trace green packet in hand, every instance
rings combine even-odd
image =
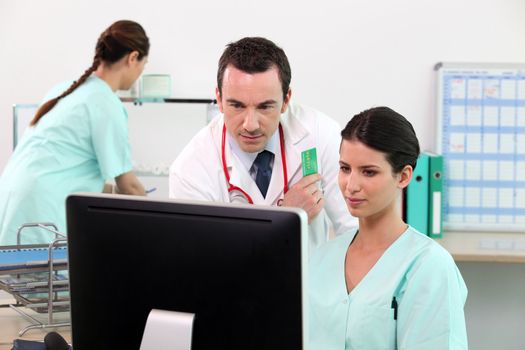
[[[309,175],[318,173],[318,166],[317,161],[316,148],[311,148],[313,149],[306,150],[301,153],[302,163],[302,169],[303,177]]]

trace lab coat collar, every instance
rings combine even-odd
[[[230,183],[241,188],[249,194],[255,203],[273,205],[283,196],[284,182],[282,159],[277,131],[277,142],[271,180],[269,186],[266,198],[263,197],[254,181],[249,174],[249,170],[244,167],[238,157],[232,152],[231,147],[227,144],[225,148],[226,159],[226,163],[230,176]],[[296,107],[290,103],[286,112],[281,115],[281,123],[283,128],[288,180],[290,186],[290,181],[297,173],[301,167],[301,151],[304,150],[298,148],[298,144],[309,135],[309,131],[305,128],[296,115]],[[215,125],[214,137],[216,145],[220,154],[222,131],[224,123],[222,114]]]
[[[249,172],[259,152],[251,153],[242,151],[235,139],[227,131],[226,136],[227,143],[230,147],[232,152],[236,155],[247,171]],[[279,141],[279,133],[277,129],[274,133],[269,139],[265,147],[265,150],[269,151],[275,155],[277,153],[280,146]]]

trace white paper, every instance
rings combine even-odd
[[[525,161],[520,161],[516,162],[516,180],[519,181],[525,181]]]
[[[465,79],[455,79],[451,81],[451,97],[454,99],[465,99]]]
[[[472,188],[470,187],[465,189],[465,203],[466,207],[480,207],[481,201],[481,192],[480,188]]]
[[[480,215],[472,214],[468,214],[466,215],[465,216],[465,222],[468,223],[475,224],[479,223],[480,219]]]
[[[464,188],[462,187],[449,186],[448,189],[448,197],[449,205],[452,207],[463,207],[464,205]]]
[[[513,208],[514,206],[514,198],[513,194],[514,190],[511,188],[501,188],[503,189],[499,189],[499,201],[498,206],[501,208]]]
[[[512,224],[513,222],[513,216],[507,215],[499,215],[498,218],[498,223],[503,223]]]
[[[451,160],[448,162],[449,166],[448,171],[448,175],[449,179],[454,180],[460,180],[464,179],[464,161],[462,160]]]
[[[509,127],[514,127],[516,123],[515,124],[516,118],[516,109],[515,107],[507,106],[502,106],[500,109],[500,126]]]
[[[517,134],[516,137],[516,153],[521,154],[525,154],[525,134]]]
[[[502,79],[501,82],[501,99],[509,99],[514,100],[516,97],[516,82],[517,81],[513,80]]]
[[[500,88],[499,79],[485,79],[484,82],[484,97],[487,98],[492,98],[496,99],[499,98],[500,94]]]
[[[498,126],[498,107],[494,106],[484,106],[483,111],[483,124],[486,126]]]
[[[517,90],[518,90],[518,94],[517,98],[521,100],[525,100],[525,80],[521,79],[522,80],[518,80],[517,85],[518,85]]]
[[[482,116],[482,109],[480,105],[468,105],[466,109],[466,124],[470,126],[481,126]]]
[[[450,145],[449,143],[449,148],[451,153],[464,153],[465,151],[465,135],[462,133],[451,133],[449,139]]]
[[[454,126],[460,125],[464,125],[465,123],[465,107],[461,106],[451,106],[450,109],[450,125],[456,125]]]
[[[514,163],[511,161],[500,161],[499,164],[499,180],[502,181],[510,181],[514,180]]]
[[[516,208],[525,209],[525,188],[517,188],[516,191],[516,202],[515,204]]]
[[[471,133],[466,135],[467,140],[466,143],[466,149],[467,153],[481,153],[481,134],[477,133]]]
[[[498,153],[498,134],[492,133],[487,133],[483,135],[483,153]]]
[[[497,180],[498,176],[498,166],[497,161],[488,160],[484,160],[482,163],[483,171],[483,179],[486,180],[492,181]]]
[[[481,162],[478,160],[467,160],[466,163],[466,179],[469,180],[480,180],[481,178]]]
[[[502,133],[501,135],[500,133],[500,142],[499,140],[500,146],[500,153],[505,154],[511,154],[515,153],[515,141],[514,134],[506,134]]]
[[[461,223],[465,220],[463,220],[463,215],[455,214],[449,214],[446,221],[450,223]]]
[[[525,107],[518,107],[517,110],[517,126],[525,126]]]
[[[495,188],[483,188],[482,191],[482,207],[485,208],[493,208],[497,207],[497,189]]]
[[[467,97],[469,100],[472,99],[481,99],[482,97],[482,80],[480,79],[470,79],[468,80],[467,89]]]
[[[489,224],[493,224],[497,223],[497,217],[494,215],[484,215],[482,216],[481,217],[481,222],[484,223]]]

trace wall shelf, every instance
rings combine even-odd
[[[120,100],[124,102],[132,103],[136,105],[141,105],[144,103],[186,103],[207,104],[212,104],[216,103],[216,99],[205,99],[183,98],[145,98],[125,97],[121,97]]]
[[[451,253],[455,261],[460,262],[487,262],[510,263],[525,263],[525,233],[519,233],[487,232],[480,233],[474,232],[462,232],[448,231],[443,233],[443,238],[435,240]]]

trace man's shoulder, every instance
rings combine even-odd
[[[217,144],[217,130],[219,122],[218,118],[216,118],[194,135],[175,160],[173,166],[185,168],[200,163],[209,163],[209,159],[219,152]]]
[[[213,148],[218,148],[217,138],[219,137],[219,126],[222,125],[222,121],[218,120],[221,118],[216,118],[211,121],[204,127],[197,132],[191,139],[189,143],[185,146],[184,150],[191,150],[194,152],[201,152],[206,149],[209,153]]]
[[[288,110],[285,117],[290,125],[293,125],[297,123],[301,123],[305,128],[309,129],[313,127],[332,129],[340,130],[340,126],[335,120],[319,110],[304,104],[290,103]]]
[[[337,122],[323,113],[314,108],[299,104],[290,104],[290,105],[286,113],[284,113],[281,120],[286,136],[290,138],[294,144],[302,140],[316,143],[320,141],[324,143],[328,142],[339,137],[341,128]]]

